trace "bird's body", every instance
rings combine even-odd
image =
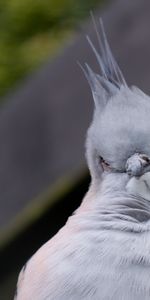
[[[89,41],[101,65],[102,76],[95,74],[89,67],[84,71],[91,87],[95,103],[95,109],[93,121],[88,131],[86,144],[88,165],[91,173],[92,181],[88,192],[81,205],[69,219],[66,224],[54,237],[38,250],[36,254],[31,258],[23,269],[19,277],[16,300],[86,300],[150,300],[150,194],[148,190],[150,185],[150,139],[149,135],[150,129],[150,98],[136,88],[127,87],[121,72],[112,55],[102,28],[103,41],[101,58],[97,53],[90,40]],[[143,186],[139,191],[137,181]]]
[[[21,273],[18,285],[18,300],[34,299],[39,300],[68,300],[78,300],[83,299],[92,300],[133,300],[150,299],[150,206],[147,200],[143,201],[135,200],[133,205],[133,198],[114,190],[115,186],[120,184],[117,177],[114,183],[114,178],[106,178],[103,183],[107,187],[107,194],[104,185],[102,188],[101,198],[99,198],[99,192],[93,191],[93,196],[91,191],[86,196],[81,206],[76,213],[70,217],[66,225],[32,257],[27,264],[26,268]],[[111,181],[113,190],[109,189],[109,182]],[[124,178],[124,184],[126,185],[127,178]],[[112,199],[112,193],[114,198]]]

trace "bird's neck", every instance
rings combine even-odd
[[[124,230],[135,231],[150,230],[150,202],[140,197],[135,197],[128,193],[125,188],[128,181],[127,175],[112,174],[103,177],[100,185],[92,183],[80,207],[77,211],[77,214],[86,218],[92,216],[94,222],[99,222],[105,228],[111,228]]]

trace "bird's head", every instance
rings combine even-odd
[[[97,36],[100,44],[101,53],[98,53],[94,46],[89,38],[87,38],[96,56],[100,66],[102,75],[96,74],[86,63],[84,71],[90,85],[95,104],[93,120],[87,134],[87,140],[86,144],[88,164],[92,175],[92,180],[101,181],[101,177],[103,173],[115,173],[126,174],[130,180],[133,177],[138,178],[142,176],[150,170],[150,97],[145,94],[139,89],[135,87],[129,88],[126,83],[121,71],[113,57],[105,35],[102,22],[101,23],[101,34]]]

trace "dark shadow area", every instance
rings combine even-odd
[[[66,223],[67,219],[74,211],[80,204],[88,188],[89,183],[90,179],[88,174],[82,182],[78,182],[69,194],[63,198],[56,204],[52,207],[36,222],[29,227],[8,246],[0,252],[0,286],[6,281],[10,273],[15,273],[15,282],[17,279],[18,273],[22,267],[25,263],[38,248],[47,241]],[[9,292],[13,295],[15,291],[15,286],[13,286]],[[5,299],[0,297],[0,299]]]

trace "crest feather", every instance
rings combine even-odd
[[[99,45],[100,51],[97,50],[88,35],[87,37],[88,43],[89,43],[95,55],[101,70],[101,75],[94,73],[90,67],[86,64],[85,63],[85,68],[82,67],[82,68],[91,88],[93,95],[96,106],[97,105],[101,98],[101,103],[102,101],[105,105],[109,98],[110,97],[117,93],[118,90],[123,86],[127,87],[127,85],[123,75],[116,61],[113,56],[109,45],[106,36],[103,24],[102,19],[99,20],[99,26],[100,30],[98,32],[98,28],[94,18],[92,14],[92,18],[96,33]],[[102,102],[101,104],[98,105],[102,105]]]

